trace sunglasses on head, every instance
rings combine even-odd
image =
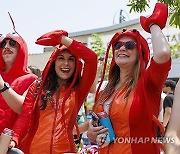
[[[1,48],[4,48],[8,42],[11,47],[15,47],[16,45],[16,41],[12,40],[6,41],[8,40],[4,40],[0,45]]]
[[[114,49],[117,50],[119,49],[124,45],[126,49],[131,49],[135,48],[136,44],[134,41],[128,41],[126,42],[120,41],[116,42],[114,45]]]

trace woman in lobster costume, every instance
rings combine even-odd
[[[24,153],[29,154],[46,153],[53,154],[57,154],[69,152],[76,152],[72,131],[76,122],[76,118],[79,110],[86,97],[93,82],[96,74],[97,62],[97,55],[93,51],[86,47],[81,43],[71,39],[67,36],[67,32],[60,30],[56,30],[45,34],[38,39],[37,39],[36,43],[42,45],[51,46],[55,46],[61,44],[61,47],[56,49],[51,56],[42,74],[42,81],[34,84],[30,87],[28,92],[24,103],[22,112],[15,125],[13,129],[15,131],[12,143],[15,143]],[[82,65],[82,60],[84,61],[83,66]]]
[[[111,40],[106,53],[105,67],[110,47],[112,46],[113,55],[110,67],[109,77],[109,81],[105,89],[99,94],[100,83],[99,88],[98,87],[96,101],[94,108],[95,113],[106,112],[109,116],[116,137],[113,142],[106,142],[108,128],[104,128],[103,126],[95,127],[90,124],[88,131],[88,136],[91,141],[98,143],[100,154],[156,154],[160,153],[159,147],[162,146],[156,141],[157,124],[160,125],[157,120],[158,114],[159,114],[160,98],[163,85],[167,77],[171,65],[170,48],[161,30],[165,26],[168,14],[166,5],[161,3],[157,3],[153,13],[149,18],[141,17],[140,20],[142,26],[145,31],[151,33],[153,49],[153,56],[150,62],[150,66],[147,68],[150,52],[147,42],[136,29],[130,30],[124,30],[121,32],[115,34]],[[102,75],[101,84],[104,76]],[[103,74],[106,72],[104,68]]]

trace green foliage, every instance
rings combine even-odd
[[[151,1],[149,0],[148,1],[148,2],[146,1],[148,0],[130,0],[130,3],[126,5],[132,8],[130,8],[130,14],[132,11],[136,12],[140,12],[147,11],[145,10],[147,6],[148,8],[149,6],[149,4],[147,3]]]
[[[170,12],[170,14],[172,14],[169,24],[172,26],[174,26],[178,28],[180,28],[180,0],[157,0],[164,3],[168,5]],[[144,11],[145,11],[146,7],[149,7],[150,0],[129,0],[129,4],[126,5],[130,7],[130,14],[132,11],[140,13]]]
[[[173,45],[170,45],[172,58],[174,58],[175,59],[180,57],[180,43],[178,42]]]
[[[91,49],[96,52],[96,53],[99,57],[100,55],[105,49],[104,44],[102,40],[101,35],[97,34],[92,34],[92,41],[90,42],[91,46]]]
[[[96,53],[98,56],[98,57],[102,55],[106,50],[104,46],[104,42],[103,42],[100,34],[92,34],[92,41],[90,42],[91,46],[91,49],[96,52]],[[110,63],[112,58],[112,52],[110,51],[108,60],[106,68],[105,80],[109,79],[108,78],[108,73],[110,72],[108,72],[110,67]],[[103,69],[102,71],[103,67],[100,72],[99,78],[100,76],[101,78],[102,73]]]

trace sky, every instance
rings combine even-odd
[[[129,13],[130,7],[126,6],[129,2],[129,0],[1,0],[0,11],[0,33],[5,34],[9,32],[13,32],[13,27],[10,19],[7,12],[10,12],[15,24],[17,32],[24,38],[27,43],[30,54],[42,53],[44,46],[39,46],[34,43],[38,37],[47,32],[58,29],[62,29],[69,32],[76,32],[93,29],[111,26],[114,24],[118,24],[118,15],[121,8],[127,20],[131,20],[139,18],[141,14],[142,15],[146,16],[151,14],[157,0],[151,0],[150,8],[147,8],[146,12],[138,13]]]

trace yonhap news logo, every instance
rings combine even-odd
[[[162,138],[156,137],[116,137],[114,141],[114,143],[116,143],[123,144],[121,143],[128,144],[126,143],[131,144],[139,144],[154,143],[174,143],[175,141],[175,139],[170,137],[160,137]]]

